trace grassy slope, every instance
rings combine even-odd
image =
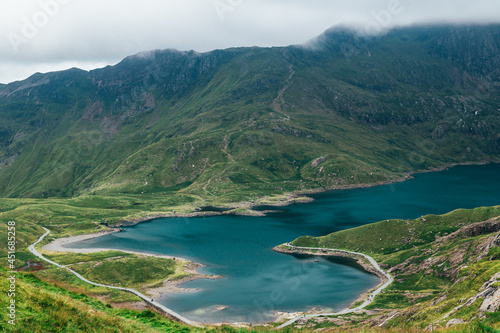
[[[500,206],[465,210],[459,210],[440,216],[429,215],[419,219],[406,221],[397,220],[381,222],[337,233],[316,239],[303,237],[296,241],[297,245],[337,247],[371,253],[381,264],[393,266],[412,258],[411,262],[420,263],[432,256],[446,258],[463,247],[470,247],[469,242],[479,242],[486,236],[459,240],[445,247],[438,248],[432,254],[426,253],[434,247],[434,234],[443,236],[456,230],[462,226],[500,215]],[[1,221],[17,220],[17,266],[22,268],[27,260],[39,261],[26,250],[27,245],[33,242],[43,233],[37,223],[53,229],[56,237],[98,230],[104,226],[94,223],[96,215],[108,220],[118,219],[129,214],[134,214],[135,201],[130,200],[92,196],[87,198],[42,200],[30,199],[2,199]],[[467,277],[462,284],[454,285],[452,279],[441,276],[435,271],[430,274],[417,273],[402,277],[377,299],[372,307],[388,311],[395,309],[407,310],[405,316],[394,318],[387,329],[405,327],[409,329],[419,329],[441,316],[461,299],[469,297],[493,273],[499,270],[498,261],[483,261],[471,264],[459,274]],[[169,261],[150,259],[152,266],[146,268],[149,273],[138,276],[126,272],[145,266],[135,256],[112,251],[101,254],[47,254],[55,260],[67,264],[80,263],[72,266],[92,279],[110,283],[120,283],[140,289],[146,286],[154,286],[173,270]],[[60,301],[57,296],[50,292],[56,285],[63,294],[70,290],[75,295],[83,294],[105,300],[114,304],[138,301],[133,295],[86,285],[73,276],[58,269],[47,267],[35,274],[44,281],[39,287],[64,311],[75,301],[73,313],[85,312],[84,318],[95,311],[98,318],[106,318],[108,314],[116,315],[122,310],[113,310],[100,305],[88,310],[87,305],[81,304],[78,296]],[[128,310],[122,315],[132,317],[131,328],[149,320],[162,323],[163,327],[170,327],[170,322],[149,314]],[[373,316],[361,316],[346,326],[358,331]],[[441,295],[443,289],[448,289],[448,298],[438,306],[430,306],[431,302]],[[470,318],[478,304],[456,315],[461,318]],[[104,331],[109,323],[104,319],[98,322],[99,331]],[[44,318],[51,313],[34,306],[35,311],[42,311],[37,317]],[[308,329],[324,327],[333,328],[332,324],[318,323]],[[47,325],[61,325],[65,321],[58,317],[54,323],[47,321]],[[498,322],[498,318],[492,317],[485,322],[490,325]],[[21,287],[29,292],[31,284],[22,282]],[[94,264],[102,262],[101,269],[90,269]],[[34,296],[26,301],[30,308],[35,301]],[[40,329],[45,325],[39,322],[31,324]],[[85,331],[85,326],[76,326],[75,331]],[[68,216],[79,223],[68,223]],[[394,233],[387,233],[389,223]],[[116,270],[123,273],[120,277],[115,274]],[[455,265],[443,263],[444,268]],[[379,240],[386,236],[387,243]],[[23,309],[20,315],[27,316]],[[146,329],[154,331],[154,326]],[[160,271],[159,276],[152,272]],[[3,222],[0,228],[5,229]],[[433,236],[427,231],[432,230]]]
[[[110,251],[94,254],[83,254],[79,255],[67,253],[53,253],[42,250],[46,257],[58,263],[66,265],[90,280],[102,284],[131,288],[147,294],[147,289],[161,286],[164,280],[174,280],[189,275],[182,270],[187,262],[180,260],[175,260],[130,254],[117,251]],[[49,272],[45,271],[40,273],[46,277],[55,275],[61,273],[57,270],[53,270]]]
[[[427,215],[414,220],[389,220],[366,225],[351,229],[341,231],[322,237],[315,238],[308,236],[300,237],[292,243],[297,246],[328,247],[357,251],[373,255],[377,260],[382,255],[387,255],[392,254],[418,246],[431,243],[435,240],[435,236],[441,236],[449,234],[463,227],[472,223],[485,221],[490,218],[500,216],[500,206],[486,207],[471,210],[460,209],[443,215]]]
[[[402,29],[363,43],[351,34],[327,33],[323,45],[316,50],[298,47],[276,48],[246,48],[214,51],[206,54],[157,52],[154,59],[128,58],[118,65],[89,73],[74,70],[37,76],[0,88],[0,114],[4,120],[0,125],[0,191],[2,196],[42,197],[65,196],[93,193],[100,195],[175,193],[179,191],[194,198],[230,202],[290,191],[365,183],[370,184],[400,177],[408,172],[433,168],[449,163],[499,160],[498,113],[499,101],[494,72],[498,56],[494,51],[499,26],[450,31],[440,28]],[[490,47],[468,49],[465,42],[445,47],[439,43],[442,34],[458,35]],[[481,68],[469,67],[468,54],[483,60]],[[315,168],[310,165],[319,157],[328,158]],[[347,56],[342,52],[347,44],[356,51]],[[440,52],[456,52],[456,60]],[[292,68],[296,72],[288,82]]]
[[[414,220],[390,220],[338,232],[322,237],[315,238],[308,236],[301,237],[292,243],[301,246],[336,248],[363,252],[371,255],[386,269],[399,265],[392,273],[396,281],[376,298],[366,310],[377,310],[384,314],[393,314],[398,311],[397,315],[386,323],[386,327],[423,329],[434,323],[455,307],[476,294],[482,285],[500,270],[500,261],[498,255],[498,247],[488,250],[482,259],[478,259],[484,252],[484,242],[490,242],[497,233],[468,237],[464,236],[445,242],[435,242],[435,236],[443,237],[465,226],[500,216],[500,206],[479,208],[471,210],[459,210],[440,216],[430,215]],[[498,313],[488,314],[481,320],[474,319],[484,298],[481,298],[472,305],[463,308],[445,320],[441,321],[438,327],[442,327],[450,319],[463,319],[470,324],[454,329],[458,331],[483,331],[480,327],[490,327],[500,329],[500,318]],[[374,322],[377,315],[364,315],[350,323],[355,327],[361,327]],[[333,325],[313,323],[307,327],[324,327]],[[433,302],[440,298],[445,298],[435,304]]]
[[[69,291],[49,283],[44,282],[32,274],[19,274],[17,289],[17,323],[15,327],[8,326],[5,320],[6,316],[5,309],[1,309],[0,330],[7,332],[103,332],[173,332],[177,333],[186,332],[196,333],[200,332],[215,333],[219,332],[234,333],[248,333],[273,331],[268,328],[241,329],[228,327],[209,327],[201,329],[189,327],[173,322],[149,311],[119,310],[111,307],[102,302],[87,296],[79,291]],[[389,328],[372,330],[368,329],[352,329],[330,327],[330,332],[378,332],[382,333],[399,332],[418,332],[413,329],[393,329]],[[2,281],[0,298],[3,305],[7,300],[5,290],[7,285]],[[441,332],[483,332],[482,330],[462,329],[454,330],[441,330]],[[298,330],[289,328],[283,332],[302,332],[306,333],[313,332],[313,328],[306,328]],[[3,268],[0,272],[0,280],[5,281],[6,274]]]
[[[2,196],[29,196],[34,197],[86,195],[68,199],[0,199],[0,236],[6,235],[5,221],[17,221],[17,267],[23,266],[27,260],[37,260],[25,249],[43,233],[39,225],[50,227],[55,237],[98,231],[121,220],[142,219],[147,215],[191,212],[194,208],[207,204],[223,204],[306,189],[385,181],[403,176],[407,172],[427,169],[454,162],[498,160],[498,107],[500,101],[491,75],[485,85],[481,73],[494,73],[486,64],[495,65],[495,50],[490,58],[462,48],[468,41],[437,51],[431,41],[404,30],[371,43],[361,45],[350,37],[320,52],[299,48],[237,49],[201,55],[162,52],[158,63],[138,63],[130,58],[118,66],[91,73],[91,78],[83,71],[71,71],[34,77],[24,82],[0,87],[0,185]],[[97,296],[110,295],[114,300],[133,301],[131,296],[87,287],[56,269],[49,269],[39,274],[48,284],[23,275],[20,283],[27,296],[22,313],[28,331],[50,331],[73,325],[68,331],[92,331],[92,326],[108,330],[154,331],[157,323],[168,331],[190,330],[146,313],[128,312],[124,314],[78,295],[82,292]],[[463,223],[480,220],[499,211],[497,207],[476,211],[469,217],[465,211],[452,213],[450,217],[426,217],[429,221],[392,221],[395,234],[383,243],[383,225],[350,231],[349,242],[332,236],[331,244],[369,253],[391,265],[416,255],[412,251],[413,242],[424,250],[433,237],[425,228],[444,234],[457,229]],[[272,105],[290,74],[290,65],[296,71],[278,109]],[[473,68],[476,64],[460,57],[470,53],[473,57],[488,59],[483,68]],[[391,306],[405,303],[399,290],[395,289]],[[54,282],[78,291],[76,295],[54,286]],[[344,42],[355,51],[348,56],[341,51]],[[135,318],[117,325],[116,315]],[[310,164],[320,156],[327,159],[315,168]],[[41,290],[43,304],[37,303],[35,288]],[[493,30],[488,28],[486,33],[476,31],[476,38],[482,38]],[[306,245],[322,240],[301,239]],[[448,50],[454,51],[459,57],[447,57]],[[95,326],[78,321],[80,315]],[[62,316],[77,313],[73,321]],[[45,309],[46,301],[58,305]],[[4,258],[5,248],[0,248],[0,253]],[[73,261],[76,257],[58,259]],[[116,262],[106,268],[115,269]],[[455,72],[468,74],[456,77]],[[409,222],[415,226],[404,229]]]
[[[6,323],[6,310],[2,306],[0,324],[3,332],[136,332],[140,331],[147,332],[199,332],[200,330],[187,328],[181,325],[175,324],[147,311],[139,312],[124,310],[115,310],[101,302],[89,297],[84,294],[69,291],[44,282],[30,274],[18,274],[16,293],[17,317],[17,323],[14,329]],[[0,296],[4,305],[8,301],[6,293],[6,273],[3,269],[0,273],[2,286],[2,292]]]

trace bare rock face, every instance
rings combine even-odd
[[[500,218],[493,218],[487,221],[476,223],[466,226],[447,236],[439,239],[440,242],[452,240],[458,238],[467,238],[474,237],[480,235],[497,232],[500,231]],[[500,241],[499,235],[493,242],[493,243],[498,245]]]
[[[321,164],[325,162],[328,158],[324,156],[320,157],[314,160],[311,165],[311,168],[314,168]]]
[[[480,288],[482,296],[485,298],[479,310],[481,312],[495,312],[500,310],[500,288],[493,286],[500,281],[500,272],[496,274]]]
[[[440,303],[440,302],[444,301],[447,297],[448,296],[444,295],[438,298],[434,301],[433,302],[431,305],[433,306]]]
[[[449,327],[454,326],[460,324],[465,324],[466,322],[464,320],[460,319],[453,319],[449,321],[448,321],[446,325],[446,327]]]
[[[492,246],[500,247],[500,232],[496,237],[492,243]]]
[[[479,310],[481,312],[496,312],[500,310],[500,288],[497,288],[495,292],[486,297],[481,306]]]

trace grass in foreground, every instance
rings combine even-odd
[[[36,333],[61,332],[107,332],[114,333],[131,332],[158,333],[162,332],[175,333],[247,333],[272,332],[272,328],[260,327],[250,328],[216,327],[195,328],[176,323],[150,311],[121,310],[115,309],[96,299],[46,283],[29,273],[22,273],[18,275],[17,296],[17,323],[14,328],[6,322],[6,311],[3,306],[0,311],[0,331],[21,333],[30,332]],[[422,332],[421,330],[409,328],[359,329],[350,329],[331,327],[328,332],[390,333],[394,332],[405,333]],[[478,323],[468,327],[443,330],[437,332],[459,333],[466,332],[494,332],[483,328],[482,324]],[[7,300],[5,279],[6,273],[5,269],[0,269],[1,288],[0,301],[5,305]],[[316,328],[305,328],[301,329],[287,328],[281,332],[294,332],[313,333]]]
[[[19,286],[18,325],[14,332],[184,332],[256,332],[267,331],[272,328],[239,329],[226,327],[197,329],[177,324],[148,311],[121,310],[112,308],[111,303],[138,302],[137,298],[131,294],[87,285],[69,273],[57,268],[48,267],[36,273],[20,273]],[[26,248],[43,234],[40,224],[50,228],[54,238],[98,231],[122,220],[145,217],[153,211],[189,211],[195,207],[190,204],[166,208],[167,203],[153,196],[147,199],[136,197],[107,197],[89,196],[72,199],[0,199],[0,229],[2,237],[6,236],[6,221],[16,221],[17,255],[16,267],[23,267],[27,260],[38,261]],[[447,256],[457,248],[470,247],[482,239],[462,239],[431,254],[425,252],[434,251],[433,242],[435,235],[444,236],[465,225],[500,215],[500,206],[470,210],[459,210],[440,216],[429,215],[419,219],[407,221],[399,220],[387,221],[341,232],[320,238],[304,237],[297,240],[296,245],[336,247],[370,253],[382,264],[393,266],[410,258],[416,265],[432,257]],[[386,312],[419,308],[426,310],[420,316],[417,311],[406,316],[389,321],[389,327],[382,329],[366,329],[364,322],[371,319],[369,315],[353,318],[340,328],[331,323],[315,323],[303,328],[289,328],[284,332],[311,332],[320,327],[335,332],[412,332],[421,331],[427,323],[442,315],[444,310],[436,311],[441,307],[446,310],[462,298],[467,297],[494,271],[500,271],[497,260],[487,261],[469,264],[467,272],[471,272],[462,285],[454,285],[450,280],[440,276],[441,270],[429,274],[417,273],[404,278],[376,300],[376,306]],[[132,286],[139,289],[145,286],[154,286],[166,276],[176,276],[180,271],[166,259],[147,258],[147,266],[136,256],[115,251],[109,251],[104,253],[90,254],[48,254],[54,261],[71,265],[92,280],[99,282]],[[498,314],[494,314],[479,322],[471,321],[468,325],[440,331],[447,332],[491,332],[498,328]],[[445,289],[450,291],[446,301],[434,307],[429,305]],[[3,331],[11,330],[5,319],[6,309],[2,307],[0,323]],[[456,315],[471,319],[477,304]],[[1,273],[2,285],[1,303],[7,301],[5,290],[5,269]],[[445,262],[441,266],[443,270],[451,265]],[[387,236],[385,243],[380,241],[382,235]],[[0,254],[6,254],[6,249],[0,249]],[[499,251],[493,249],[492,257]]]

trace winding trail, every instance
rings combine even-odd
[[[284,99],[284,95],[285,91],[289,88],[292,83],[291,81],[293,77],[295,74],[295,70],[294,70],[292,65],[286,61],[289,69],[290,71],[290,75],[285,82],[285,86],[279,91],[278,95],[275,99],[272,104],[272,107],[278,112],[282,114],[287,118],[290,119],[289,115],[283,111],[281,105],[285,103]]]
[[[36,241],[36,242],[29,246],[29,251],[42,260],[60,268],[63,268],[76,276],[81,280],[95,286],[119,290],[125,291],[134,294],[143,300],[150,306],[155,308],[164,314],[165,316],[191,326],[202,327],[200,323],[188,319],[168,308],[152,300],[148,297],[133,289],[106,285],[90,281],[75,271],[70,268],[55,262],[46,258],[34,248],[35,246],[41,242],[50,232],[46,227],[41,227],[47,232]],[[349,309],[345,309],[339,312],[333,313],[328,313],[304,315],[294,318],[275,328],[281,329],[290,325],[303,318],[307,319],[324,316],[334,316],[352,313],[362,309],[373,302],[374,297],[381,292],[393,282],[392,276],[381,268],[373,258],[365,254],[351,251],[325,248],[302,247],[298,247],[288,243],[286,245],[293,249],[306,250],[317,250],[321,251],[326,250],[334,250],[338,252],[343,252],[363,257],[368,260],[373,267],[380,273],[387,278],[386,282],[371,293],[367,300],[356,308]]]
[[[202,325],[194,321],[190,320],[186,318],[166,307],[152,300],[148,297],[137,291],[133,289],[106,285],[93,282],[85,278],[81,275],[75,271],[63,265],[57,263],[46,258],[35,249],[35,246],[43,240],[51,231],[42,226],[42,228],[47,232],[39,238],[38,241],[29,246],[29,251],[39,258],[51,264],[61,268],[65,269],[70,272],[76,276],[81,280],[85,282],[95,286],[108,288],[125,291],[134,294],[143,300],[149,305],[164,313],[168,317],[175,320],[179,321],[185,324],[198,327],[202,327]]]
[[[383,270],[373,258],[365,254],[361,253],[344,250],[332,249],[325,248],[303,247],[298,247],[288,243],[286,245],[293,249],[308,250],[333,250],[338,252],[342,252],[359,256],[361,256],[368,260],[370,263],[376,270],[387,278],[386,282],[371,293],[371,294],[366,301],[357,307],[352,309],[348,308],[336,313],[328,313],[305,315],[300,316],[290,320],[281,325],[276,328],[281,329],[290,325],[294,323],[298,320],[302,318],[308,319],[317,317],[326,316],[331,316],[342,315],[351,313],[355,312],[364,308],[373,302],[374,297],[380,293],[393,282],[393,278],[390,274]]]

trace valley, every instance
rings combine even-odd
[[[495,332],[499,330],[499,199],[498,192],[500,157],[500,24],[477,25],[436,25],[395,28],[380,36],[362,37],[349,28],[332,28],[305,44],[282,47],[239,47],[206,52],[163,50],[143,52],[126,58],[115,65],[89,71],[77,69],[41,74],[0,86],[0,234],[3,240],[15,224],[15,258],[17,327],[7,326],[7,308],[1,308],[0,330],[15,332],[61,331],[152,332],[321,332],[423,332]],[[353,260],[340,259],[333,249],[367,254],[395,280],[366,302],[380,280]],[[205,324],[199,327],[178,323],[150,310],[137,292],[193,321]],[[56,252],[46,246],[57,238],[103,234],[71,245],[83,253]],[[1,303],[9,302],[7,277],[12,273],[4,259],[0,267]],[[0,255],[5,258],[13,251],[2,245]],[[296,316],[305,316],[282,328],[278,327]],[[58,265],[41,260],[37,252]],[[90,249],[106,249],[101,252],[85,253]],[[28,250],[48,230],[42,241]]]

